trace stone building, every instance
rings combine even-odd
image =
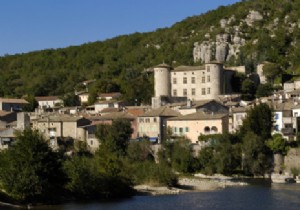
[[[232,93],[231,79],[235,72],[234,70],[228,70],[223,68],[223,64],[215,62],[211,62],[206,64],[202,66],[180,66],[173,69],[169,66],[165,64],[157,65],[159,66],[154,67],[154,96],[152,99],[152,107],[156,108],[167,103],[183,101],[187,99],[194,101],[199,100],[203,100],[218,99],[218,95]]]

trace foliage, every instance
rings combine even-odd
[[[287,141],[283,138],[281,134],[277,133],[272,136],[272,139],[270,139],[266,141],[266,145],[276,154],[277,153],[284,155],[286,155],[288,150],[288,145]]]
[[[175,142],[165,142],[163,146],[163,150],[160,151],[159,158],[159,162],[164,162],[165,164],[169,164],[173,169],[179,172],[188,173],[190,173],[194,171],[193,164],[194,166],[194,158],[192,154],[192,150],[190,141],[187,139],[182,138],[184,139],[180,139],[173,141]]]
[[[243,101],[244,100],[249,101],[254,99],[255,97],[256,87],[254,83],[251,79],[248,78],[243,81],[241,89],[242,95],[241,97]]]
[[[153,153],[152,148],[151,150],[151,145],[150,141],[146,140],[138,141],[133,141],[129,143],[127,150],[127,156],[130,162],[140,162],[148,160],[154,160]]]
[[[95,79],[97,84],[95,89],[100,92],[109,92],[118,91],[122,92],[125,98],[132,102],[137,99],[139,103],[150,102],[153,89],[153,78],[151,74],[144,73],[144,69],[150,68],[164,61],[175,66],[180,65],[194,65],[192,52],[194,43],[204,41],[207,31],[213,37],[226,31],[219,24],[221,19],[235,17],[228,25],[233,27],[241,25],[240,29],[246,42],[245,46],[240,49],[239,58],[229,62],[238,65],[245,65],[247,69],[252,72],[255,65],[266,60],[277,64],[284,71],[289,69],[298,72],[300,64],[299,59],[300,45],[296,42],[300,36],[299,28],[295,27],[291,31],[291,25],[297,22],[300,9],[298,1],[285,1],[253,0],[240,2],[229,6],[216,9],[200,15],[189,17],[168,28],[159,29],[149,33],[136,33],[96,42],[59,49],[50,49],[23,54],[9,55],[0,58],[0,96],[12,96],[19,97],[29,94],[36,96],[51,95],[58,95],[62,96],[66,93],[74,92],[74,88],[86,80]],[[252,26],[248,26],[244,21],[250,10],[254,10],[259,12],[264,16],[263,20],[255,22]],[[279,75],[272,70],[270,78]],[[279,21],[277,26],[272,27],[277,17]],[[288,15],[289,24],[285,23],[284,18]]]
[[[263,103],[262,103],[250,109],[247,113],[247,117],[244,119],[242,127],[240,128],[240,132],[241,136],[245,136],[246,133],[250,131],[254,133],[258,136],[262,138],[264,141],[270,138],[271,138],[271,132],[273,125],[273,120],[272,111],[267,104]]]
[[[116,152],[120,154],[121,155],[125,155],[126,153],[127,148],[133,130],[132,130],[130,121],[126,119],[117,119],[112,122],[112,125],[99,125],[97,126],[96,135],[102,145],[102,148],[104,148],[112,152]]]
[[[256,98],[265,97],[269,96],[273,94],[273,90],[274,90],[271,84],[267,83],[268,84],[262,84],[258,85],[256,92]]]
[[[1,162],[0,167],[0,176],[1,188],[11,197],[16,200],[21,201],[33,202],[40,201],[44,199],[50,200],[55,198],[62,188],[62,183],[64,183],[64,176],[61,165],[61,158],[58,153],[53,152],[49,147],[46,141],[38,131],[26,130],[23,132],[17,134],[17,138],[15,144],[6,151],[0,153]]]
[[[248,131],[243,138],[242,152],[243,156],[242,163],[244,172],[247,174],[262,175],[266,173],[271,171],[272,165],[272,156],[262,137],[258,135],[251,131]]]
[[[65,94],[62,98],[65,107],[78,106],[80,105],[80,102],[79,97],[72,92],[72,93]]]
[[[275,78],[279,76],[281,76],[282,72],[282,70],[279,65],[278,65],[274,63],[268,63],[264,65],[263,69],[263,73],[266,77],[269,82],[272,83],[273,83]]]
[[[38,106],[39,105],[37,101],[33,95],[29,95],[24,98],[28,103],[29,104],[24,105],[22,109],[22,111],[28,112],[32,112],[35,111],[35,110]]]
[[[208,135],[210,140],[212,141],[210,145],[200,150],[199,154],[197,158],[198,166],[198,170],[206,174],[210,175],[214,173],[228,174],[229,175],[237,172],[241,164],[240,159],[241,161],[241,156],[240,141],[236,135],[230,134],[219,134],[217,135]]]

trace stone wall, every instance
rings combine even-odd
[[[291,173],[291,169],[294,168],[300,169],[300,148],[293,148],[289,150],[287,156],[284,157],[284,168],[286,172]]]

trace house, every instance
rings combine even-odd
[[[279,103],[275,103],[271,105],[273,105],[274,119],[274,132],[278,132],[282,133],[283,137],[284,137],[289,140],[293,140],[295,136],[295,134],[293,126],[293,112],[292,110],[295,105],[294,105],[293,101],[287,101],[289,102]]]
[[[247,115],[247,111],[251,108],[249,107],[234,107],[236,108],[232,108],[231,113],[231,117],[229,129],[230,132],[233,133],[239,130],[239,128],[243,125],[243,121],[246,117]]]
[[[81,105],[87,103],[88,103],[89,93],[84,91],[83,92],[79,92],[75,94],[78,96],[78,97],[80,101],[80,103]]]
[[[63,100],[61,99],[57,96],[38,96],[40,97],[35,97],[35,98],[38,103],[40,108],[53,108],[57,106],[63,105]]]
[[[103,109],[108,108],[116,108],[121,109],[119,108],[123,107],[124,103],[120,101],[117,101],[112,100],[108,101],[100,101],[95,103],[94,105],[95,109],[95,113],[100,113]]]
[[[0,110],[7,111],[22,111],[22,107],[27,104],[29,103],[26,100],[22,99],[5,98],[0,98]]]
[[[186,106],[183,106],[177,110],[183,115],[185,115],[201,111],[219,113],[228,113],[230,109],[221,103],[215,100],[210,100],[192,101],[188,100]]]
[[[43,133],[46,139],[50,139],[50,143],[54,148],[57,144],[57,140],[59,139],[70,138],[74,140],[85,140],[85,132],[83,128],[80,127],[87,125],[88,125],[92,122],[91,121],[85,118],[79,116],[63,115],[45,115],[33,120],[32,119],[33,128],[38,130],[42,133]]]
[[[9,127],[9,123],[10,125],[11,123],[16,121],[17,119],[17,114],[16,112],[0,111],[0,128],[5,128]]]
[[[167,125],[172,131],[173,136],[181,136],[190,139],[192,143],[199,143],[197,138],[201,135],[218,134],[222,134],[228,131],[228,114],[222,113],[208,113],[201,111],[198,112],[182,116],[170,118],[167,119]]]
[[[177,117],[181,115],[180,113],[168,107],[164,106],[156,109],[151,110],[139,116],[138,117],[138,137],[148,137],[151,141],[161,143],[161,142],[165,137],[167,133],[167,127],[166,120],[171,117]]]
[[[129,113],[125,112],[114,112],[100,116],[92,116],[87,118],[91,121],[91,123],[92,125],[107,124],[111,125],[114,120],[119,119],[126,119],[130,121],[133,132],[131,136],[131,139],[136,139],[138,131],[137,130],[137,118],[133,115]]]
[[[98,99],[101,100],[117,100],[123,95],[119,92],[114,92],[110,93],[103,93],[99,94]]]
[[[19,113],[14,113],[6,115],[4,116],[7,117],[7,122],[9,122],[9,126],[3,127],[0,128],[0,150],[5,149],[6,149],[12,144],[16,137],[15,132],[18,131],[22,131],[25,129],[30,127],[30,119],[28,114],[23,112],[17,112]]]

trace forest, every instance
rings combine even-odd
[[[300,45],[299,41],[300,35],[300,24],[298,17],[300,10],[300,2],[295,0],[276,1],[272,0],[245,0],[226,7],[222,6],[212,11],[185,19],[168,28],[160,28],[153,32],[124,35],[105,40],[59,49],[49,49],[21,54],[0,56],[0,97],[25,97],[29,95],[38,96],[54,95],[63,97],[67,94],[82,90],[82,82],[90,79],[97,80],[89,88],[90,93],[121,91],[125,100],[131,102],[137,98],[138,103],[149,103],[153,92],[153,75],[145,70],[164,62],[174,67],[181,65],[201,65],[201,63],[194,63],[193,56],[193,49],[194,43],[204,41],[205,34],[214,26],[211,36],[226,32],[220,26],[220,19],[234,16],[235,20],[230,24],[237,25],[248,16],[250,9],[260,12],[264,18],[250,27],[241,23],[242,31],[245,35],[246,43],[242,48],[237,59],[228,61],[227,65],[245,65],[249,72],[254,72],[257,64],[267,61],[275,64],[280,67],[278,77],[282,77],[286,74],[297,76],[300,72]],[[276,19],[276,27],[270,28]]]

